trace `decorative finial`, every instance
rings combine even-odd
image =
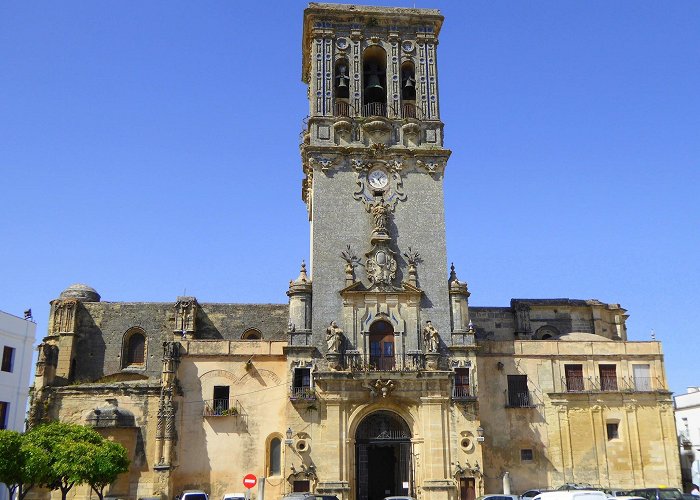
[[[306,269],[305,261],[303,259],[301,265],[300,273],[295,282],[296,283],[306,283],[308,280]]]
[[[457,277],[455,269],[454,263],[451,263],[450,270],[449,282],[451,282],[457,280]]]

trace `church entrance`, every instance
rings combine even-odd
[[[411,435],[407,424],[400,416],[388,411],[379,411],[369,415],[361,422],[356,434],[356,491],[358,500],[382,500],[385,496],[404,495],[413,495],[413,474],[411,446]]]

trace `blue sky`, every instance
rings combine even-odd
[[[173,301],[185,291],[203,302],[286,302],[285,290],[309,252],[308,223],[300,195],[301,171],[298,144],[303,119],[308,113],[305,87],[301,82],[301,31],[304,2],[88,2],[5,2],[0,3],[0,162],[2,192],[0,309],[18,315],[31,306],[41,336],[45,335],[50,301],[73,282],[87,282],[108,301]],[[682,1],[420,1],[366,3],[439,8],[446,17],[438,50],[441,110],[447,145],[453,152],[445,178],[448,256],[470,288],[472,306],[508,306],[510,298],[595,298],[627,307],[629,340],[649,340],[652,329],[663,343],[670,386],[676,393],[700,382],[697,346],[700,292],[699,237],[700,81],[700,1]]]

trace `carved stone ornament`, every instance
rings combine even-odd
[[[326,173],[333,168],[336,164],[336,158],[320,157],[322,156],[315,157],[311,156],[308,160],[309,166],[313,169],[315,165],[319,166],[322,172]]]
[[[397,263],[393,251],[384,245],[377,245],[373,250],[366,254],[367,259],[365,266],[368,280],[374,285],[382,289],[389,289],[393,288],[392,283],[396,277]]]
[[[371,381],[364,386],[369,389],[371,398],[379,396],[385,398],[390,395],[395,388],[396,388],[396,384],[390,379],[385,380],[379,379],[375,379],[377,380]]]
[[[50,334],[69,333],[73,333],[75,329],[76,317],[76,311],[78,307],[78,301],[75,299],[68,299],[64,300],[57,300],[53,301],[53,314],[50,332]]]
[[[403,187],[403,182],[400,173],[404,164],[402,158],[392,158],[387,160],[375,159],[367,162],[356,159],[351,160],[353,167],[357,173],[357,187],[353,193],[353,198],[363,203],[367,211],[371,210],[373,204],[376,203],[378,197],[382,197],[392,212],[399,201],[404,201],[408,198]],[[386,185],[379,189],[374,189],[370,184],[368,176],[370,172],[378,169],[384,170],[388,176],[388,181]]]
[[[174,332],[181,335],[182,337],[193,338],[196,331],[196,315],[199,305],[195,297],[179,297],[175,305],[176,312],[175,319],[175,327]]]
[[[416,163],[419,167],[426,169],[428,173],[433,174],[441,172],[444,170],[445,162],[434,160],[428,160],[424,161],[420,160],[417,160]]]

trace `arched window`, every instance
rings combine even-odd
[[[281,475],[281,439],[277,437],[270,439],[269,447],[268,468],[268,476],[277,476]]]
[[[386,52],[380,46],[374,45],[369,47],[364,51],[363,58],[363,79],[364,83],[363,110],[363,116],[386,116]]]
[[[401,65],[401,89],[403,118],[416,118],[416,108],[415,103],[416,97],[415,74],[415,69],[413,63],[408,60]]]
[[[547,325],[539,328],[535,333],[534,338],[538,340],[545,340],[558,338],[559,332],[555,327]]]
[[[133,329],[126,332],[123,350],[123,367],[139,367],[145,365],[145,336],[143,331],[139,329]]]
[[[349,65],[347,60],[343,58],[336,61],[334,69],[334,83],[335,99],[349,99],[349,87],[350,83],[349,72]],[[343,117],[347,115],[339,115]]]
[[[380,320],[374,322],[370,327],[369,344],[370,342],[370,364],[379,370],[392,370],[395,366],[394,339],[394,331],[392,325],[386,321]]]
[[[246,340],[258,340],[262,339],[262,335],[261,332],[255,329],[248,329],[242,334],[241,339]]]

